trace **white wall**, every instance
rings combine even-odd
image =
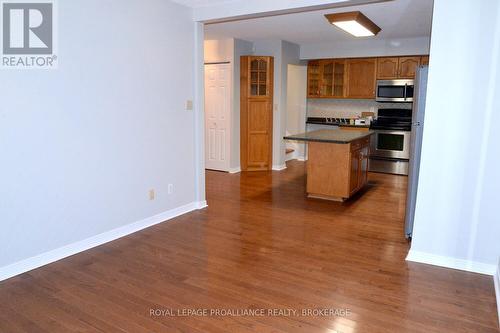
[[[147,6],[137,0],[74,0],[59,2],[59,68],[55,70],[2,71],[0,78],[1,101],[0,110],[0,162],[2,169],[0,176],[0,220],[2,231],[0,235],[0,267],[67,245],[195,201],[194,128],[194,111],[184,111],[186,100],[193,99],[194,27],[191,9],[163,0],[150,0]],[[150,189],[156,189],[156,200],[150,201],[147,194]],[[168,183],[174,184],[174,195],[167,195]]]
[[[429,54],[429,49],[430,37],[415,37],[417,38],[395,39],[363,39],[348,41],[344,41],[337,43],[323,43],[305,44],[301,45],[300,56],[301,59],[312,59],[331,58],[354,57],[386,56],[409,55]]]
[[[450,0],[439,0],[434,2],[434,17],[432,31],[431,58],[419,184],[416,207],[414,234],[409,259],[440,264],[493,274],[500,254],[500,223],[497,200],[500,185],[498,167],[500,161],[498,145],[500,138],[496,123],[497,114],[500,107],[500,70],[499,66],[500,52],[500,3],[496,1],[459,2]]]

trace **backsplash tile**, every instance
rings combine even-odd
[[[361,112],[374,112],[376,116],[378,108],[397,108],[412,109],[412,103],[380,103],[370,99],[307,99],[307,117],[327,117],[350,118],[361,116]]]

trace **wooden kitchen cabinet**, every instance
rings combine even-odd
[[[399,73],[398,77],[401,78],[406,78],[411,79],[415,77],[417,67],[419,66],[420,62],[420,57],[416,56],[418,57],[400,57],[399,60]]]
[[[308,98],[356,98],[371,99],[375,97],[375,87],[377,79],[383,80],[400,79],[410,79],[415,77],[417,67],[421,64],[428,64],[429,56],[407,56],[397,57],[383,57],[340,59],[331,59],[311,60],[308,62],[307,75],[307,94]]]
[[[375,97],[376,71],[377,69],[377,62],[376,58],[364,58],[360,59],[350,59],[346,60],[347,70],[347,81],[346,98],[364,98],[369,99]]]
[[[308,97],[313,98],[320,97],[321,81],[321,75],[322,77],[321,69],[321,65],[319,59],[314,61],[309,61],[307,71],[307,93]]]
[[[361,166],[360,156],[360,152],[361,151],[357,150],[350,153],[350,169],[349,174],[350,172],[349,183],[349,195],[351,195],[356,192],[356,191],[359,187],[360,181],[360,177],[359,177]]]
[[[320,93],[319,97],[332,98],[341,98],[345,96],[345,61],[341,59],[333,59],[329,60],[321,60],[319,72],[321,73],[320,88]]]
[[[387,57],[383,58],[378,58],[377,61],[377,79],[393,79],[398,77],[399,59],[398,57]]]
[[[324,60],[319,60],[309,61],[307,73],[307,96],[310,98],[341,98],[345,97],[346,85],[346,69],[345,60],[341,59],[328,59]]]
[[[346,83],[347,79],[346,70],[346,61],[342,59],[339,59],[334,61],[333,65],[334,69],[333,84],[333,97],[338,98],[345,97],[346,93]]]
[[[333,96],[333,91],[334,69],[334,60],[320,60],[320,71],[321,75],[320,86],[320,97],[329,97]]]
[[[377,79],[410,79],[415,77],[416,70],[420,63],[421,57],[419,56],[413,56],[409,57],[385,57],[377,59]]]
[[[273,76],[274,64],[273,57],[265,56],[242,56],[240,61],[241,65],[240,82],[240,151],[241,167],[242,171],[250,171],[271,170],[272,164],[273,111]]]
[[[351,181],[350,186],[350,195],[352,195],[366,185],[368,178],[368,170],[369,148],[369,141],[368,143],[362,144],[361,147],[351,152],[351,173],[350,177]]]

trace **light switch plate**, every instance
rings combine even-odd
[[[186,103],[186,110],[190,111],[193,110],[193,101],[191,100],[187,100]]]

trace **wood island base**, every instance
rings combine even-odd
[[[323,199],[343,202],[362,188],[367,182],[370,137],[364,137],[364,138],[347,143],[317,142],[308,142],[307,181],[307,193],[308,197],[313,198]]]

